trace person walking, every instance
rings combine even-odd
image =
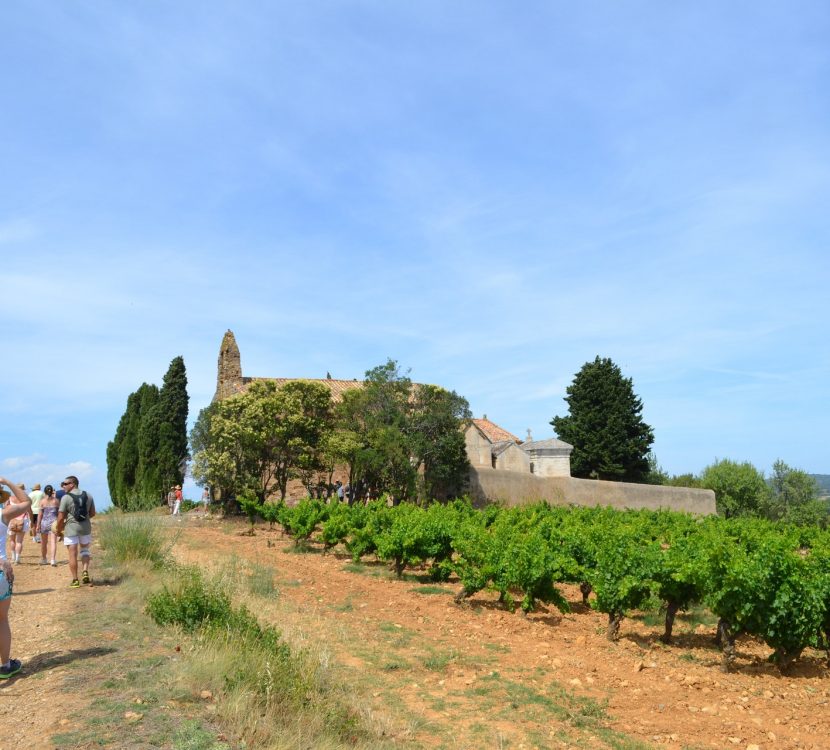
[[[82,583],[91,585],[89,570],[91,555],[90,547],[92,539],[91,519],[96,514],[94,501],[91,495],[79,489],[79,481],[77,477],[70,475],[61,484],[66,493],[60,501],[57,520],[57,534],[64,537],[64,544],[67,548],[70,572],[72,579],[70,586],[77,589],[80,585],[78,574],[78,559],[80,556],[82,571]]]
[[[6,540],[9,524],[22,515],[32,512],[30,502],[24,491],[4,477],[0,477],[0,502],[4,506],[0,512],[0,679],[8,679],[22,670],[22,664],[19,660],[10,658],[12,637],[8,616],[11,602],[14,578],[14,570],[6,557]],[[8,487],[11,492],[2,490],[2,486]],[[16,503],[8,502],[13,495]]]
[[[180,515],[180,508],[182,501],[183,497],[182,488],[180,485],[175,486],[174,503],[172,515]]]
[[[176,498],[176,486],[174,485],[167,494],[167,503],[171,516],[174,511],[175,502]]]
[[[24,540],[31,526],[31,502],[25,492],[25,485],[21,484],[16,486],[25,499],[26,509],[21,514],[16,513],[12,514],[11,519],[8,525],[8,532],[12,547],[12,557],[14,564],[18,564],[21,558]],[[21,504],[20,496],[16,493],[13,497],[9,497],[6,504],[8,506]]]
[[[31,533],[36,543],[40,543],[40,539],[37,530],[39,511],[40,513],[40,503],[44,496],[40,483],[35,483],[32,488],[32,492],[28,495],[31,502],[31,513],[32,517],[31,524]]]
[[[44,496],[40,503],[40,514],[38,515],[37,530],[41,540],[41,565],[47,564],[47,552],[51,566],[56,567],[57,534],[54,525],[57,519],[60,502],[54,493],[52,485],[47,485],[44,489]]]

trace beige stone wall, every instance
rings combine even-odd
[[[492,467],[491,460],[491,444],[480,432],[475,426],[471,425],[466,428],[465,434],[466,452],[472,466]]]
[[[540,456],[533,460],[534,466],[534,473],[540,477],[570,477],[570,455],[563,455],[561,456]]]
[[[472,468],[470,475],[470,493],[477,505],[500,500],[507,505],[519,505],[539,500],[545,500],[553,504],[573,504],[585,506],[608,506],[620,509],[667,509],[703,515],[716,513],[714,492],[707,490],[579,479],[568,477],[546,478],[530,474],[486,468]]]
[[[527,454],[516,445],[512,444],[496,457],[496,469],[517,472],[530,473],[530,460]]]

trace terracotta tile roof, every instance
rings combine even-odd
[[[296,381],[320,383],[328,387],[331,392],[334,401],[341,401],[343,392],[363,387],[363,380],[357,380],[318,379],[306,378],[279,378],[257,377],[244,377],[242,382],[246,385],[252,382],[259,381],[275,382],[278,386],[282,386],[287,383]]]
[[[489,440],[493,443],[508,441],[512,441],[516,443],[522,443],[520,439],[511,433],[497,425],[488,419],[473,419],[472,422],[485,436]]]

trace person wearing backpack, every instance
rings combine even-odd
[[[61,499],[57,519],[57,537],[63,535],[68,554],[70,572],[72,576],[71,587],[76,589],[81,585],[78,576],[78,559],[80,556],[82,571],[82,583],[90,585],[91,581],[89,574],[89,567],[91,556],[90,547],[92,539],[91,518],[96,514],[93,497],[84,491],[79,491],[78,478],[70,475],[60,484],[66,493]]]

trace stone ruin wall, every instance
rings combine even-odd
[[[224,336],[220,348],[217,367],[217,389],[214,397],[214,401],[223,399],[233,395],[241,390],[243,383],[240,352],[233,333],[229,329]]]

